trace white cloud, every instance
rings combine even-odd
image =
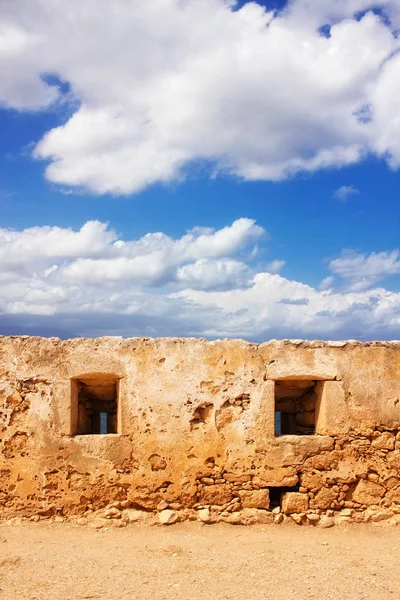
[[[370,125],[373,132],[373,138],[372,145],[375,152],[387,159],[390,166],[394,169],[400,168],[400,127],[399,110],[400,88],[400,54],[396,54],[393,58],[385,63],[377,85],[372,88],[371,93],[371,102],[373,119]],[[398,9],[400,15],[400,6]]]
[[[63,228],[38,227],[21,231],[0,230],[1,249],[0,256],[0,332],[5,333],[28,333],[69,336],[76,335],[190,335],[214,337],[242,337],[259,340],[274,337],[366,338],[400,337],[400,294],[382,289],[363,290],[360,281],[374,282],[380,273],[400,273],[399,252],[365,255],[344,255],[329,264],[334,276],[345,282],[350,291],[333,292],[333,275],[325,280],[327,289],[322,291],[300,282],[254,267],[253,248],[266,231],[249,219],[239,219],[223,229],[195,228],[178,239],[159,233],[149,233],[139,239],[123,240],[104,223],[88,222],[78,231]],[[268,264],[277,268],[284,262],[276,259]]]
[[[322,291],[331,289],[334,282],[334,277],[332,276],[326,276],[321,282],[319,288]]]
[[[79,231],[75,232],[71,230],[58,227],[34,227],[26,229],[21,232],[9,229],[0,229],[0,268],[4,271],[17,269],[23,271],[30,268],[33,263],[38,265],[50,259],[59,259],[86,256],[95,256],[101,254],[105,249],[110,248],[115,238],[115,233],[107,228],[107,224],[96,221],[88,221]]]
[[[344,185],[339,188],[335,191],[333,195],[334,199],[344,202],[346,202],[348,198],[354,195],[358,195],[360,193],[358,189],[354,186],[352,185],[346,186]]]
[[[366,289],[389,276],[399,274],[400,268],[399,250],[394,250],[390,252],[373,252],[368,255],[364,254],[360,254],[353,251],[344,251],[340,257],[331,261],[329,265],[331,272],[343,279],[346,283],[347,290],[358,291]],[[333,277],[327,278],[330,285],[333,281]]]
[[[282,260],[277,260],[277,259],[272,261],[266,265],[266,271],[274,274],[279,273],[284,266],[286,261]]]
[[[195,262],[180,267],[177,272],[177,281],[188,288],[197,289],[220,289],[236,287],[241,287],[247,284],[251,278],[251,271],[244,263],[234,260],[229,259],[221,260],[200,259]]]
[[[50,130],[36,145],[35,156],[49,161],[45,176],[57,184],[87,188],[98,193],[130,194],[156,182],[180,180],[195,159],[214,162],[213,173],[227,172],[248,179],[280,180],[295,173],[354,163],[371,151],[385,157],[393,168],[400,166],[399,104],[400,56],[394,54],[400,44],[394,33],[400,25],[399,0],[292,0],[286,10],[276,15],[252,1],[235,11],[235,3],[224,0],[112,0],[60,0],[3,0],[0,4],[0,102],[20,110],[45,109],[65,95],[73,98],[72,115],[63,126]],[[389,25],[370,11],[360,19],[353,18],[358,11],[367,11],[377,5],[383,7],[393,23]],[[71,90],[63,93],[61,86],[45,84],[48,73],[69,84]],[[319,33],[320,26],[330,25],[330,38]]]
[[[232,225],[219,230],[195,228],[177,241],[161,233],[147,234],[137,241],[125,242],[118,240],[104,250],[104,256],[93,258],[78,258],[64,266],[57,272],[57,277],[64,281],[83,281],[93,284],[125,280],[153,286],[170,281],[190,282],[193,286],[197,280],[199,288],[212,286],[223,287],[243,279],[247,270],[243,263],[225,258],[235,255],[264,236],[266,232],[251,219],[242,218],[235,221]]]
[[[332,0],[328,2],[320,2],[320,0],[294,0],[292,3],[292,13],[293,17],[296,21],[300,21],[303,25],[307,24],[313,28],[323,23],[328,25],[345,19],[372,9],[378,9],[382,10],[385,16],[390,19],[394,28],[398,27],[400,23],[400,9],[396,0]]]
[[[271,337],[316,337],[324,339],[351,338],[372,339],[376,337],[395,337],[399,335],[400,319],[400,294],[386,291],[382,289],[365,292],[334,293],[329,291],[322,292],[304,284],[266,273],[257,273],[248,289],[222,292],[214,291],[208,292],[189,290],[179,292],[174,296],[185,302],[185,312],[182,317],[182,321],[192,319],[199,309],[207,309],[208,319],[203,321],[201,333],[206,336],[216,336],[243,337],[253,339],[267,339]]]

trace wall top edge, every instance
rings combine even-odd
[[[373,340],[364,342],[352,339],[346,340],[314,340],[292,339],[272,339],[261,342],[253,342],[238,338],[221,338],[213,340],[208,340],[204,338],[188,337],[154,337],[156,338],[142,336],[132,337],[113,336],[89,337],[78,337],[66,339],[65,340],[57,337],[49,337],[22,335],[12,335],[10,336],[0,335],[0,341],[14,340],[17,341],[40,341],[61,344],[85,344],[89,342],[97,343],[108,342],[120,343],[139,342],[146,342],[193,343],[200,343],[206,345],[214,345],[224,343],[238,343],[254,347],[266,347],[270,346],[275,347],[290,346],[304,348],[326,348],[371,347],[379,347],[400,348],[400,340],[389,340],[383,341]]]

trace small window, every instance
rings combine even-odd
[[[118,378],[111,375],[100,374],[72,380],[72,426],[73,434],[78,435],[115,434],[117,432],[118,396]]]
[[[284,435],[311,435],[315,433],[315,414],[317,398],[316,389],[317,381],[311,380],[284,380],[275,382],[275,433],[277,436]]]

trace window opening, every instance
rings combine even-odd
[[[317,381],[313,380],[283,380],[275,382],[275,435],[311,435],[315,433],[315,413],[317,397],[316,392]]]
[[[113,434],[117,433],[118,391],[118,380],[115,376],[105,375],[97,375],[95,376],[72,380],[73,408],[73,431],[75,435]]]

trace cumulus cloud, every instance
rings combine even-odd
[[[400,329],[400,294],[380,289],[363,292],[334,293],[330,291],[319,291],[300,282],[288,280],[280,276],[267,273],[258,273],[247,288],[228,292],[192,290],[185,290],[173,295],[185,303],[185,310],[180,321],[185,322],[185,318],[192,319],[197,309],[207,309],[208,318],[203,324],[201,334],[212,337],[219,336],[240,337],[259,340],[267,339],[271,337],[289,337],[333,339],[348,338],[369,339],[398,337]]]
[[[175,279],[181,282],[190,281],[194,286],[196,281],[201,288],[215,285],[219,286],[237,282],[237,277],[244,277],[247,269],[243,263],[226,258],[238,253],[264,236],[266,232],[251,219],[242,218],[235,221],[232,225],[218,230],[196,228],[178,240],[174,240],[162,233],[147,234],[137,241],[125,242],[119,239],[106,248],[101,257],[92,258],[80,257],[58,269],[57,277],[65,281],[82,281],[98,284],[114,281],[127,280],[141,284],[158,285]]]
[[[141,0],[69,0],[67,9],[64,0],[2,0],[0,7],[0,103],[21,110],[44,110],[56,102],[71,101],[70,116],[64,124],[48,131],[36,145],[33,155],[48,162],[45,177],[57,184],[82,187],[97,193],[130,194],[154,183],[183,179],[193,161],[204,160],[213,165],[212,173],[227,173],[249,180],[280,180],[296,173],[357,162],[370,151],[386,158],[392,169],[400,166],[399,123],[400,41],[395,34],[400,25],[398,0],[291,0],[285,10],[275,13],[252,1],[239,8],[233,0],[152,0],[146,3]],[[377,6],[384,12],[385,20],[371,10]]]
[[[66,258],[95,256],[102,254],[105,250],[110,248],[116,236],[114,232],[107,229],[107,224],[96,221],[88,221],[77,233],[69,229],[57,227],[34,227],[19,231],[8,229],[0,229],[0,267],[3,273],[16,270],[23,271],[32,267],[32,263],[36,265],[46,264],[49,259],[56,260]]]
[[[240,287],[247,284],[251,278],[251,271],[244,263],[234,260],[227,259],[223,260],[200,259],[193,263],[190,263],[179,268],[177,272],[177,281],[189,288],[202,289],[220,289],[236,287]]]
[[[35,227],[20,231],[0,229],[0,280],[3,284],[1,301],[5,313],[55,314],[59,305],[70,307],[74,311],[90,306],[95,310],[109,306],[111,310],[120,310],[119,301],[133,293],[135,303],[147,287],[160,288],[171,286],[178,289],[188,286],[192,289],[229,289],[245,285],[252,278],[252,269],[239,258],[242,253],[250,255],[256,242],[266,235],[266,231],[251,219],[241,218],[230,225],[218,230],[210,228],[195,228],[178,239],[174,239],[160,232],[147,234],[136,240],[123,241],[106,223],[90,221],[83,225],[79,231],[57,227]],[[123,312],[132,308],[124,305]]]
[[[109,225],[91,220],[78,230],[58,227],[37,227],[20,231],[0,229],[0,333],[56,334],[66,337],[76,335],[176,335],[218,337],[243,337],[256,340],[278,337],[362,338],[397,337],[400,332],[400,294],[380,288],[366,291],[358,282],[368,279],[369,285],[375,281],[378,273],[400,273],[399,252],[373,254],[368,256],[344,255],[330,263],[331,276],[346,282],[348,290],[334,291],[332,281],[326,282],[326,289],[318,290],[299,281],[289,280],[273,272],[284,263],[278,259],[270,261],[268,272],[259,266],[263,257],[258,255],[254,265],[254,249],[266,231],[250,219],[242,218],[221,229],[194,228],[179,238],[173,238],[161,232],[147,234],[138,239],[122,240]]]
[[[352,196],[357,195],[360,193],[358,189],[354,186],[352,185],[346,186],[344,185],[339,188],[335,191],[333,195],[334,199],[344,202],[346,202],[348,198]]]
[[[352,251],[344,251],[340,257],[331,261],[329,264],[330,271],[346,282],[346,288],[355,291],[367,289],[389,276],[395,275],[400,273],[400,255],[399,250],[394,250],[389,252],[373,252],[368,255],[359,253]],[[333,278],[329,278],[329,283],[333,282]]]

